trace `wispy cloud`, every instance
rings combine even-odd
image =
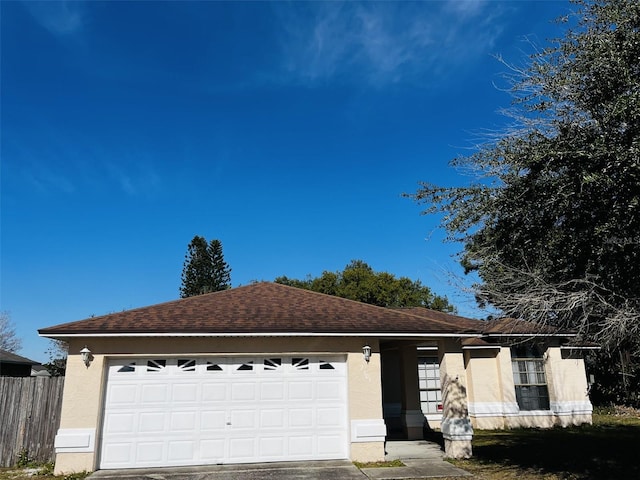
[[[126,194],[132,196],[136,196],[140,195],[145,196],[151,195],[158,192],[161,186],[161,179],[153,167],[147,164],[138,162],[132,162],[125,165],[108,162],[104,165],[110,179]]]
[[[31,185],[35,190],[41,193],[60,192],[66,194],[72,194],[76,191],[76,187],[70,177],[59,171],[54,170],[40,162],[36,162],[22,169],[22,175],[27,184]]]
[[[280,6],[276,11],[282,23],[281,50],[283,57],[283,70],[282,81],[312,84],[320,84],[330,81],[354,82],[376,86],[405,82],[424,82],[426,76],[440,78],[453,67],[471,62],[480,55],[490,53],[496,39],[501,34],[501,25],[497,20],[501,8],[499,4],[482,0],[451,0],[447,2],[417,2],[317,3]]]
[[[82,30],[84,23],[84,3],[77,1],[26,1],[24,4],[35,20],[52,34],[58,36],[66,36],[76,34]]]
[[[4,147],[3,167],[5,175],[5,181],[17,189],[26,189],[41,195],[107,195],[152,198],[163,193],[164,182],[159,163],[150,157],[146,149],[131,147],[120,149],[112,147],[106,148],[101,140],[91,136],[81,137],[75,133],[39,122],[35,129],[38,133],[37,139],[17,133],[9,135]]]

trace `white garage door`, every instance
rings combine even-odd
[[[116,360],[109,363],[101,446],[100,468],[105,469],[208,464],[348,458],[346,368],[344,357],[269,356],[248,358],[192,358],[188,357]]]

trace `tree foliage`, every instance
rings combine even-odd
[[[208,243],[204,237],[194,236],[188,247],[184,263],[180,292],[182,298],[228,289],[231,285],[231,279],[230,275],[231,269],[224,259],[221,241],[214,239]]]
[[[635,0],[579,0],[574,14],[561,20],[572,25],[563,36],[532,56],[523,69],[508,65],[513,105],[508,111],[514,126],[488,142],[471,155],[454,159],[452,165],[475,173],[475,180],[465,187],[453,188],[423,183],[412,197],[426,207],[425,213],[439,213],[450,240],[462,241],[464,248],[459,259],[467,271],[477,271],[482,282],[475,287],[478,301],[494,305],[506,315],[572,328],[604,345],[610,351],[640,353],[640,149],[640,4]]]
[[[66,372],[66,365],[68,353],[68,344],[62,340],[50,339],[49,347],[46,351],[49,358],[49,362],[42,364],[51,376],[64,376]]]
[[[14,353],[21,349],[22,343],[21,339],[17,335],[9,313],[4,311],[0,313],[0,350],[3,350]]]
[[[411,307],[420,306],[451,313],[455,310],[446,298],[433,294],[429,288],[423,285],[418,281],[414,281],[406,277],[397,278],[392,274],[385,272],[376,272],[366,263],[361,260],[352,260],[342,272],[333,272],[325,271],[318,277],[313,278],[309,276],[305,280],[293,279],[284,276],[276,277],[275,282],[287,285],[345,298],[384,307]]]

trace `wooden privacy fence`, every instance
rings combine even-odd
[[[64,377],[0,377],[0,467],[7,467],[15,465],[20,454],[26,454],[30,460],[40,463],[45,463],[55,461],[54,443],[55,435],[59,425]]]

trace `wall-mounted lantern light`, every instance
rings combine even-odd
[[[85,346],[80,352],[82,360],[87,368],[88,368],[92,359],[91,351]]]
[[[370,361],[371,355],[371,347],[368,345],[366,345],[362,347],[362,349],[364,358],[367,363]]]

